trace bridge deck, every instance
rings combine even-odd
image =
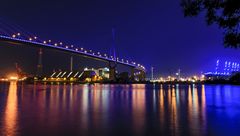
[[[49,44],[42,43],[34,41],[27,40],[18,38],[15,38],[7,36],[0,35],[0,39],[1,41],[17,43],[24,44],[28,44],[35,47],[48,48],[54,49],[79,55],[95,59],[103,61],[112,62],[117,62],[115,63],[120,64],[132,67],[139,70],[145,71],[145,68],[139,64],[135,64],[122,61],[114,59],[115,58],[109,58],[109,57],[84,51],[85,50],[80,50],[77,48],[73,48],[57,46]]]

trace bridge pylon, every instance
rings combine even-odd
[[[38,54],[38,58],[37,71],[37,76],[40,77],[42,76],[43,69],[42,60],[42,55],[43,53],[42,48],[39,48]]]
[[[115,62],[109,62],[109,80],[112,81],[116,81],[116,71],[117,63]]]
[[[116,54],[115,41],[116,36],[115,31],[114,27],[113,29],[112,27],[112,46],[110,50],[110,55],[112,55],[112,56],[115,61],[111,62],[113,61],[109,61],[109,80],[112,81],[116,81],[116,74],[117,60]]]

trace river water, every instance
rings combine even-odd
[[[190,135],[196,136],[211,135],[227,135],[231,136],[236,135],[240,135],[240,86],[224,85],[154,85],[145,85],[141,84],[127,85],[103,85],[99,84],[91,85],[43,85],[39,84],[29,85],[13,82],[8,84],[4,83],[0,83],[0,136],[78,136],[83,136],[87,135],[96,136],[106,135],[111,136],[144,135],[150,136],[161,135],[181,135],[185,136]]]

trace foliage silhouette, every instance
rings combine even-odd
[[[225,47],[230,47],[239,48],[240,46],[240,0],[182,0],[181,2],[181,6],[183,9],[185,18],[186,17],[193,17],[198,15],[202,12],[206,12],[205,18],[208,25],[217,24],[220,28],[224,30],[224,43]]]

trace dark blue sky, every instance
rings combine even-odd
[[[6,0],[1,2],[0,9],[1,19],[14,23],[31,32],[36,34],[43,39],[53,39],[82,46],[86,48],[109,53],[111,45],[111,31],[112,27],[116,27],[117,39],[116,43],[118,55],[121,57],[131,59],[144,65],[149,69],[153,65],[157,73],[163,75],[176,72],[178,68],[181,68],[183,73],[193,74],[201,72],[213,67],[216,60],[223,58],[229,60],[234,60],[239,61],[239,50],[233,49],[225,49],[222,43],[222,31],[216,26],[207,26],[203,15],[196,18],[184,18],[181,8],[179,4],[180,0]]]

